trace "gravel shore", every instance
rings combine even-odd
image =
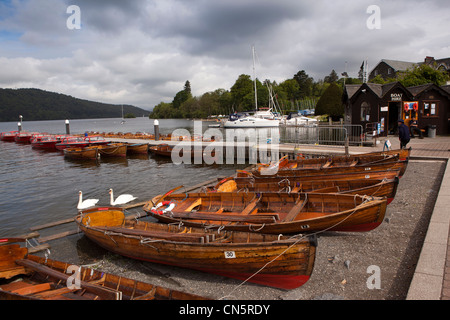
[[[94,264],[102,270],[174,289],[193,293],[215,299],[266,300],[405,300],[416,265],[445,168],[443,161],[418,160],[410,160],[405,175],[401,178],[395,199],[387,208],[385,220],[377,229],[363,233],[347,233],[329,232],[321,234],[318,239],[317,254],[313,273],[309,281],[302,287],[289,291],[271,288],[205,273],[173,267],[138,261],[121,257],[101,249],[81,234],[56,242],[52,247],[50,258],[84,264]]]

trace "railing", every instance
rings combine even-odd
[[[338,125],[329,125],[307,126],[303,126],[284,128],[283,130],[281,142],[284,143],[292,143],[297,145],[304,144],[326,145],[333,146],[333,145],[340,146],[345,146],[348,141],[348,145],[362,145],[363,141],[363,129],[361,125],[352,125],[340,124]]]

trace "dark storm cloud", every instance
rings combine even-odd
[[[317,81],[329,74],[333,69],[340,75],[346,67],[350,76],[356,77],[363,60],[368,60],[370,69],[383,58],[410,61],[421,61],[427,54],[442,59],[450,56],[449,7],[446,0],[421,1],[417,0],[334,0],[283,0],[279,1],[257,0],[95,0],[14,0],[0,3],[0,87],[34,87],[70,94],[77,97],[108,102],[130,103],[150,109],[161,101],[170,101],[183,86],[186,80],[190,81],[194,96],[220,88],[229,89],[241,73],[252,74],[251,46],[255,44],[257,55],[257,78],[282,82],[303,69]],[[65,26],[69,15],[65,10],[72,4],[79,6],[81,13],[81,30],[70,30]],[[371,14],[366,11],[372,4],[381,9],[379,30],[367,28],[367,21]]]

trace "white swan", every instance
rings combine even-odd
[[[113,191],[113,189],[109,189],[110,199],[110,205],[113,206],[127,203],[136,199],[138,198],[130,194],[123,194],[119,196],[118,196],[116,200],[114,200]]]
[[[77,205],[77,209],[81,210],[84,209],[97,205],[95,204],[100,200],[98,199],[87,199],[83,201],[82,196],[82,191],[79,191],[79,200]]]

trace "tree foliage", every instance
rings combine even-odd
[[[267,79],[261,82],[258,78],[254,83],[250,75],[244,74],[239,75],[235,82],[229,90],[223,89],[218,89],[214,91],[205,93],[198,97],[193,97],[191,93],[190,81],[186,81],[184,89],[176,93],[172,103],[161,102],[155,106],[149,117],[154,118],[205,118],[209,116],[220,115],[227,115],[233,112],[250,111],[256,110],[254,87],[256,81],[257,99],[258,109],[262,107],[274,107],[270,102],[275,102],[278,111],[284,114],[294,111],[305,109],[314,109],[317,102],[327,89],[333,84],[342,88],[343,86],[343,81],[338,79],[337,73],[332,69],[330,75],[320,80],[316,81],[305,72],[305,70],[300,70],[291,78],[278,83],[274,81],[272,82]],[[337,101],[341,102],[341,97],[336,97]],[[353,79],[347,79],[349,83]],[[271,92],[272,96],[268,93]]]
[[[398,74],[395,78],[391,78],[384,80],[381,74],[375,77],[369,82],[373,83],[384,84],[398,81],[399,82],[406,87],[416,86],[431,83],[441,86],[445,84],[449,79],[449,75],[445,70],[441,70],[429,65],[422,64],[415,67],[404,72]]]
[[[342,97],[343,93],[342,89],[335,83],[331,83],[330,85],[323,94],[317,103],[315,111],[315,115],[322,115],[327,114],[333,118],[333,120],[338,120],[343,115],[344,111],[344,105],[342,101]]]
[[[429,83],[433,83],[439,86],[444,85],[449,78],[447,73],[443,70],[436,69],[429,65],[423,64],[417,66],[410,70],[407,70],[407,72],[403,73],[398,76],[398,81],[402,83],[406,87],[415,86]]]

